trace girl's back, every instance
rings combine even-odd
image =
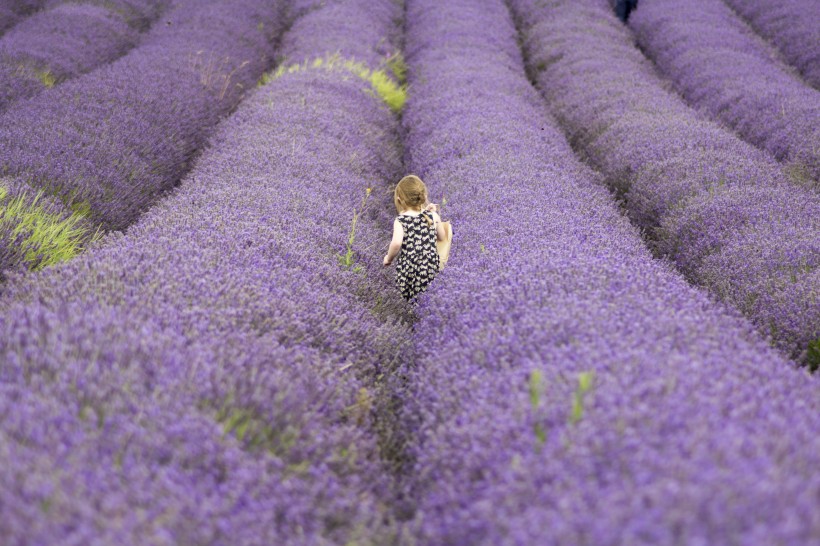
[[[402,242],[396,268],[396,284],[403,297],[409,300],[425,289],[430,282],[434,279],[439,269],[440,262],[436,245],[435,214],[428,211],[423,211],[417,214],[407,213],[398,215],[396,219],[400,223],[403,230]]]
[[[446,241],[447,233],[436,211],[437,205],[428,203],[427,189],[423,182],[416,175],[408,175],[401,179],[394,190],[394,201],[398,214],[393,223],[393,237],[383,261],[384,266],[390,265],[395,257],[399,256],[396,275],[396,285],[405,299],[411,300],[426,288],[440,270],[440,261],[436,241]]]

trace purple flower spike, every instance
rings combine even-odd
[[[398,533],[390,514],[390,478],[381,461],[376,414],[380,378],[399,359],[410,336],[407,309],[380,263],[392,219],[390,185],[402,171],[397,118],[362,79],[346,71],[320,68],[287,73],[254,90],[220,126],[194,168],[172,195],[158,202],[124,233],[113,233],[73,261],[10,281],[0,307],[0,536],[9,544],[170,544],[259,545],[390,544]],[[340,50],[361,59],[374,59],[396,34],[402,11],[393,0],[314,3],[283,37],[290,59],[312,59]],[[192,12],[191,20],[245,21],[248,6],[230,2],[230,12]],[[358,268],[341,268],[338,257],[346,248],[353,212],[361,211],[352,250]],[[373,193],[364,211],[358,208],[368,188]],[[344,33],[335,28],[336,16],[348,21]],[[326,39],[299,38],[301,32],[316,33]],[[269,16],[259,3],[255,17]]]
[[[799,70],[803,78],[815,88],[820,90],[820,50],[817,46],[820,42],[820,4],[814,0],[790,0],[786,2],[772,2],[764,0],[723,0],[749,22],[756,32],[777,46],[785,59]]]
[[[65,202],[66,206],[88,210],[89,221],[105,230],[124,230],[185,174],[220,118],[232,111],[272,62],[273,46],[285,24],[282,4],[276,0],[215,1],[181,0],[143,38],[140,45],[116,61],[29,99],[18,101],[0,117],[0,173],[21,178],[31,186]]]
[[[149,2],[136,3],[132,0],[109,1],[104,5],[65,3],[40,12],[23,21],[0,39],[0,111],[5,110],[13,100],[32,96],[63,81],[77,76],[122,56],[138,42],[140,27],[155,20],[168,4]]]
[[[596,176],[578,161],[526,76],[505,2],[412,0],[407,2],[407,58],[410,92],[403,116],[411,170],[446,196],[445,215],[453,219],[456,230],[450,261],[419,305],[412,358],[395,384],[404,385],[402,418],[409,454],[404,491],[418,503],[409,527],[416,544],[520,545],[525,544],[813,544],[820,536],[816,507],[820,486],[820,388],[816,379],[772,350],[746,321],[689,284],[671,268],[653,257]],[[591,37],[623,36],[618,29],[589,23],[575,14],[551,31],[582,29]],[[543,11],[556,14],[579,2],[551,3]],[[536,19],[519,1],[521,20]],[[552,50],[552,63],[561,64],[563,51]],[[599,48],[599,67],[611,62]],[[528,38],[542,29],[525,28]],[[580,38],[572,47],[586,48]]]
[[[745,140],[767,151],[789,166],[795,178],[820,189],[820,92],[807,85],[779,59],[778,52],[763,40],[721,0],[694,0],[683,3],[672,0],[653,0],[640,4],[629,19],[629,26],[634,30],[639,44],[688,102],[733,129]],[[817,27],[817,18],[806,20]],[[810,17],[809,12],[799,18]]]
[[[817,296],[820,250],[814,241],[820,240],[820,197],[816,191],[793,184],[769,155],[738,139],[734,134],[715,123],[704,119],[668,90],[650,63],[635,46],[630,32],[616,18],[605,0],[558,1],[547,9],[529,0],[512,2],[521,25],[529,66],[539,89],[577,150],[604,174],[606,182],[622,197],[630,218],[646,233],[648,241],[660,255],[670,258],[688,279],[707,288],[710,292],[742,312],[786,354],[803,363],[813,364],[809,351],[820,335],[820,307]],[[653,5],[648,1],[638,12]]]
[[[0,35],[7,30],[44,5],[47,0],[0,0]]]

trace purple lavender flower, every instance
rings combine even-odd
[[[157,18],[166,4],[150,2],[135,3],[131,0],[122,0],[118,2],[109,2],[104,6],[86,4],[64,3],[38,13],[21,22],[0,39],[0,111],[4,110],[12,100],[33,95],[64,80],[84,73],[121,56],[136,44],[139,37],[138,26]]]
[[[178,0],[47,0],[43,9],[52,9],[70,3],[75,4],[79,2],[85,5],[105,7],[123,19],[132,27],[141,32],[147,30],[159,15],[174,4]]]
[[[751,293],[741,259],[758,275],[763,295],[749,305],[768,309],[782,304],[786,280],[801,287],[817,249],[811,221],[802,232],[793,223],[815,212],[815,196],[787,183],[775,161],[659,91],[650,62],[622,77],[639,96],[612,93],[602,66],[592,71],[580,99],[555,110],[574,143],[604,174],[582,165],[527,77],[510,13],[502,0],[407,1],[407,56],[412,86],[401,127],[370,75],[396,57],[403,6],[391,0],[296,0],[278,11],[249,1],[175,12],[168,30],[157,27],[125,58],[14,107],[43,107],[46,95],[68,101],[94,76],[128,65],[174,82],[175,101],[115,93],[88,118],[71,117],[68,106],[50,118],[65,142],[77,142],[66,165],[48,164],[75,179],[91,135],[119,143],[98,156],[120,161],[109,173],[137,172],[130,183],[94,178],[66,200],[104,209],[131,210],[125,233],[113,232],[76,259],[39,272],[11,276],[0,305],[0,533],[8,543],[225,544],[507,544],[810,543],[820,535],[815,507],[820,490],[820,397],[815,379],[774,352],[748,321],[685,280],[667,263],[652,257],[635,225],[621,213],[605,182],[623,194],[632,217],[679,263],[709,263],[697,272],[739,272],[739,277],[703,282],[731,302]],[[411,314],[380,262],[393,216],[391,183],[410,170],[426,180],[457,228],[450,263]],[[224,47],[264,52],[277,34],[269,25],[290,27],[276,53],[287,61],[255,90],[227,88],[231,107],[196,94],[209,65],[202,57],[163,73],[153,62],[228,33]],[[606,38],[595,54],[613,67],[629,68],[603,52],[627,32],[594,4],[573,6],[562,28]],[[531,73],[539,77],[565,60],[597,66],[556,46],[546,58],[535,48],[548,17],[533,10],[524,28]],[[607,152],[606,139],[635,128],[678,153],[656,157],[625,139],[621,155]],[[168,153],[167,135],[203,150],[189,174]],[[19,154],[46,133],[24,130],[34,108],[12,130]],[[8,186],[39,188],[32,158]],[[762,245],[760,226],[776,216],[780,222]],[[583,112],[590,125],[573,125],[566,110]],[[208,124],[229,113],[204,146]],[[118,73],[123,89],[145,81]],[[513,5],[520,16],[535,5],[521,0]],[[98,202],[88,198],[95,186],[107,189]],[[642,117],[630,104],[663,114]],[[613,94],[616,108],[594,93]],[[641,58],[630,42],[627,58]]]
[[[380,378],[399,357],[410,334],[406,307],[381,266],[378,245],[387,246],[391,194],[388,184],[401,173],[397,118],[356,74],[324,66],[284,74],[252,92],[218,129],[194,168],[173,194],[158,202],[124,233],[110,233],[101,243],[70,262],[11,280],[0,304],[0,496],[0,533],[8,543],[215,544],[219,545],[389,543],[395,540],[389,509],[389,478],[381,465],[374,413]],[[396,30],[399,8],[392,0],[314,4],[283,38],[290,60],[314,59],[338,50],[361,59],[370,58]],[[341,268],[337,256],[344,251],[354,210],[360,212],[353,250],[358,270]],[[318,21],[335,24],[328,11],[348,22],[346,33],[327,30]],[[298,38],[306,28],[328,37],[325,42]],[[359,206],[369,187],[372,195],[363,211]]]
[[[403,115],[410,169],[447,197],[444,211],[457,228],[450,261],[419,305],[413,356],[396,383],[405,400],[401,416],[413,462],[406,475],[405,492],[419,504],[407,530],[419,544],[589,544],[758,543],[807,544],[820,537],[815,508],[820,481],[818,384],[810,374],[789,364],[763,341],[750,324],[687,283],[666,264],[653,258],[594,173],[578,162],[525,75],[510,16],[503,2],[413,0],[407,3],[407,59],[411,92]],[[572,11],[561,28],[583,29],[588,36],[622,36],[608,26],[590,24]],[[552,63],[571,62],[571,55],[555,48]],[[544,9],[552,15],[569,11],[569,3]],[[529,38],[541,29],[524,27]]]
[[[668,90],[604,1],[563,2],[548,10],[522,0],[514,3],[523,30],[530,68],[542,93],[576,149],[605,175],[605,180],[623,200],[629,214],[658,253],[669,258],[689,279],[744,313],[789,356],[811,364],[809,348],[820,336],[820,307],[817,303],[819,254],[816,243],[820,229],[820,200],[815,192],[791,183],[774,160],[714,123],[704,120]],[[784,261],[775,260],[774,246]]]
[[[695,0],[684,3],[672,1],[654,0],[640,5],[628,21],[640,45],[686,100],[732,128],[747,141],[771,153],[779,160],[789,165],[794,177],[820,188],[820,91],[808,86],[778,59],[778,53],[761,39],[721,0]]]
[[[46,0],[0,0],[0,34],[1,34],[38,9],[46,3]]]
[[[724,0],[728,5],[737,12],[762,36],[773,43],[780,51],[786,60],[798,69],[805,80],[817,89],[820,89],[820,50],[816,47],[820,40],[820,27],[817,23],[820,18],[820,4],[813,0],[790,0],[786,2],[769,2],[761,0]]]
[[[22,177],[33,187],[41,188],[70,205],[89,207],[89,218],[107,230],[126,228],[165,191],[171,188],[187,170],[216,122],[233,108],[271,62],[272,46],[284,20],[278,2],[271,0],[245,0],[238,2],[190,0],[178,4],[142,41],[141,45],[115,62],[51,89],[32,99],[18,102],[0,118],[3,136],[0,140],[0,169],[4,174]]]

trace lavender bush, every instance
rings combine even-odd
[[[175,0],[60,0],[47,0],[43,9],[52,9],[63,5],[80,3],[84,5],[104,7],[122,18],[131,26],[140,31],[147,30],[163,11],[174,5]]]
[[[0,39],[0,111],[4,110],[12,100],[33,95],[62,81],[89,71],[123,55],[137,43],[140,30],[157,18],[167,3],[150,1],[118,0],[100,6],[89,3],[62,3],[36,14],[22,22]]]
[[[407,476],[407,493],[418,498],[417,514],[406,530],[415,544],[809,544],[820,536],[815,507],[820,484],[818,383],[804,370],[796,369],[766,346],[746,321],[734,316],[652,256],[594,175],[577,161],[526,78],[509,15],[502,2],[412,0],[407,3],[407,59],[411,92],[403,115],[411,169],[447,195],[446,213],[458,228],[449,263],[419,305],[414,332],[415,361],[406,363],[405,421],[415,462]]]
[[[738,132],[744,139],[770,152],[779,160],[788,164],[794,177],[820,188],[820,92],[808,86],[782,63],[778,62],[776,52],[753,32],[722,0],[694,0],[684,3],[660,0],[642,3],[628,21],[640,45],[687,100]]]
[[[110,233],[99,245],[70,262],[13,281],[0,303],[0,446],[0,532],[9,543],[224,544],[387,544],[394,540],[390,524],[388,480],[378,456],[378,436],[371,416],[380,377],[400,355],[409,333],[406,308],[381,267],[379,249],[387,245],[391,195],[386,183],[401,174],[397,119],[365,81],[345,68],[324,66],[283,73],[249,96],[217,132],[207,150],[177,190],[146,213],[124,234]],[[283,51],[293,63],[322,58],[329,52],[376,62],[402,13],[393,1],[316,2],[284,36]],[[350,267],[341,264],[354,214],[358,215]],[[348,31],[330,30],[342,16]]]
[[[812,0],[793,0],[775,3],[758,0],[724,0],[727,4],[749,22],[758,33],[776,45],[787,61],[797,68],[805,80],[817,89],[820,89],[820,50],[816,47],[820,40],[820,4]]]
[[[0,34],[12,27],[27,16],[45,4],[46,0],[0,0]]]
[[[817,288],[820,284],[820,200],[815,192],[790,183],[776,162],[714,123],[704,120],[666,89],[645,57],[635,48],[630,35],[603,0],[554,1],[547,7],[525,0],[512,2],[521,22],[531,74],[576,149],[605,175],[606,181],[623,199],[629,215],[644,232],[658,253],[669,258],[689,279],[743,312],[789,356],[816,367],[820,362],[811,357],[810,347],[820,336],[820,308]]]
[[[239,2],[190,0],[178,3],[142,41],[141,45],[115,62],[59,86],[32,99],[21,101],[0,117],[0,173],[24,178],[29,184],[61,199],[67,206],[87,208],[89,221],[107,230],[124,229],[182,177],[215,124],[233,108],[271,62],[273,44],[283,24],[281,3],[275,0],[243,0]]]

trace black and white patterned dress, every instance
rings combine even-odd
[[[423,211],[418,216],[401,215],[397,217],[402,226],[404,232],[401,249],[396,266],[396,284],[403,297],[409,300],[421,293],[435,277],[439,269],[439,257],[436,245],[436,233],[433,222],[433,217],[429,212]]]

